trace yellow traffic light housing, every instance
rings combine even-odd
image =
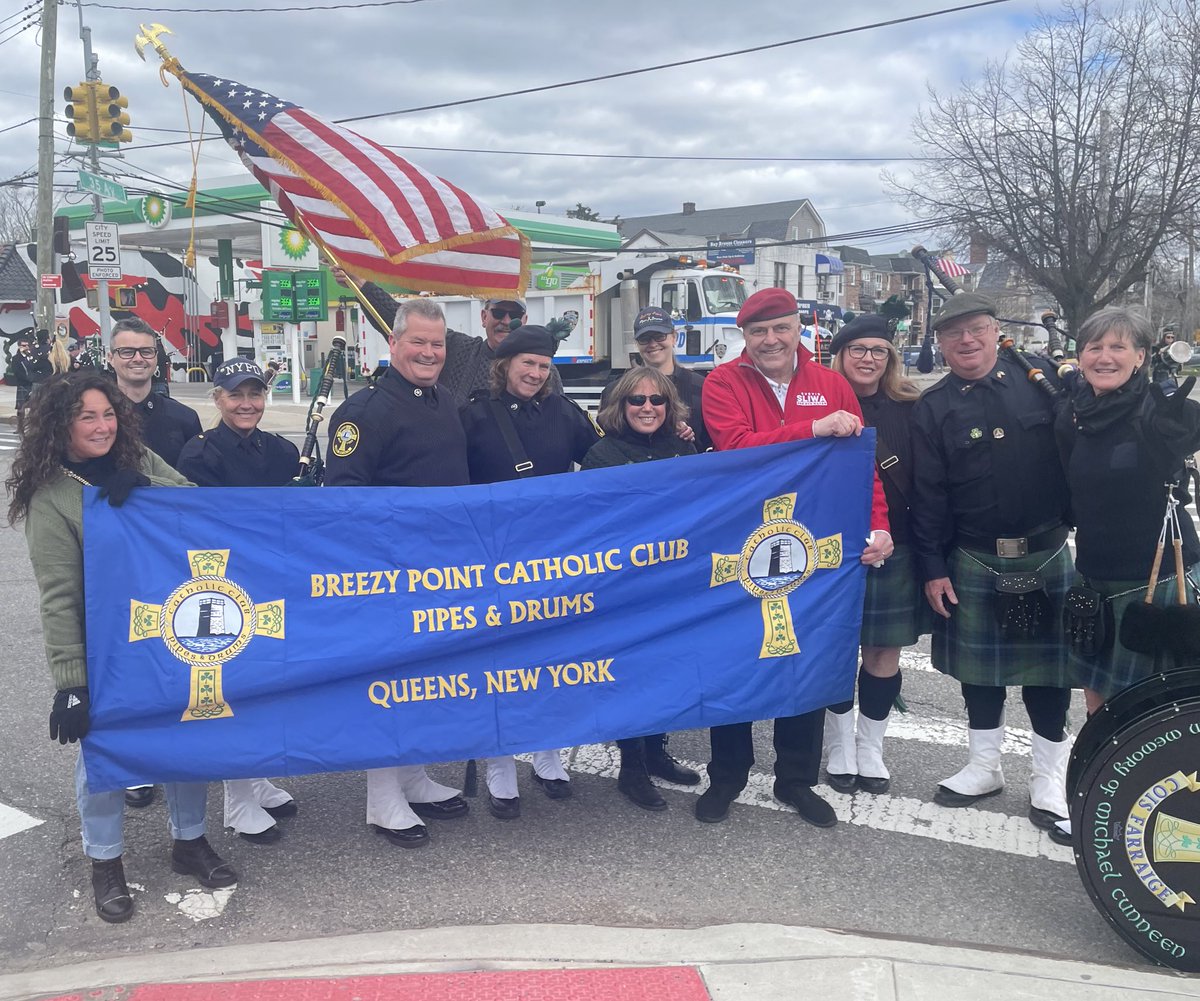
[[[64,96],[68,103],[65,109],[68,120],[67,133],[79,143],[94,143],[98,141],[98,126],[95,88],[91,82],[82,82],[76,85],[64,88]]]
[[[133,138],[132,133],[126,128],[130,123],[129,115],[125,111],[128,107],[128,99],[122,95],[117,87],[95,82],[98,123],[97,137],[100,142],[131,142]]]

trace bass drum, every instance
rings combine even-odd
[[[1066,793],[1069,802],[1074,799],[1080,779],[1087,763],[1098,749],[1130,722],[1155,709],[1200,697],[1200,667],[1156,674],[1124,690],[1109,700],[1084,725],[1076,738],[1069,761],[1066,782]]]
[[[1149,678],[1117,696],[1081,730],[1070,765],[1068,789],[1076,864],[1084,886],[1097,909],[1125,941],[1151,961],[1185,972],[1200,972],[1200,767],[1200,670],[1190,669]]]

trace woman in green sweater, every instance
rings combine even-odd
[[[40,611],[47,659],[56,689],[49,721],[50,737],[63,745],[81,740],[89,730],[89,692],[86,661],[83,562],[83,486],[96,486],[112,506],[121,506],[135,487],[191,485],[143,444],[131,404],[110,378],[86,370],[48,378],[31,402],[27,428],[7,481],[10,525],[23,520],[29,552],[40,594]],[[98,916],[109,923],[123,922],[133,914],[133,905],[122,867],[124,790],[90,793],[81,754],[75,765],[76,794],[85,854],[92,859],[92,882]],[[226,887],[235,883],[238,875],[211,849],[205,837],[207,783],[169,783],[165,786],[173,840],[172,869],[193,876],[207,888]]]

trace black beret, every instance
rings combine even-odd
[[[522,325],[505,337],[495,352],[497,358],[511,357],[522,353],[537,354],[553,359],[560,342],[542,325]]]
[[[878,314],[864,314],[856,317],[842,328],[831,341],[829,348],[831,354],[836,354],[849,343],[854,340],[864,338],[879,338],[891,342],[894,338],[894,331],[890,327],[886,318]]]

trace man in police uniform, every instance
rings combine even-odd
[[[816,364],[802,342],[797,300],[785,289],[774,288],[758,291],[745,301],[736,319],[747,343],[742,355],[719,366],[703,383],[704,418],[717,451],[827,436],[841,437],[862,434],[862,417],[857,398],[845,378]],[[825,712],[823,706],[806,713],[774,720],[775,798],[795,808],[803,820],[819,827],[833,827],[837,820],[834,809],[813,791],[819,775]],[[751,723],[714,726],[710,732],[712,758],[707,768],[712,783],[696,804],[695,813],[699,821],[713,823],[725,819],[730,804],[746,785],[754,757]],[[874,481],[869,542],[859,558],[866,565],[879,564],[893,552],[883,488],[876,474]]]
[[[200,419],[194,410],[163,394],[153,392],[152,380],[157,367],[160,348],[158,334],[145,322],[136,316],[115,323],[112,329],[108,362],[115,376],[118,387],[132,402],[141,422],[143,442],[172,467],[176,466],[183,446],[202,431]]]
[[[960,681],[969,720],[969,760],[963,769],[940,784],[934,801],[944,806],[967,806],[1004,788],[1001,764],[1006,686],[1020,684],[1033,729],[1030,820],[1045,830],[1067,814],[1064,783],[1070,746],[1063,729],[1070,698],[1060,623],[1063,597],[1070,582],[1071,562],[1066,547],[1067,486],[1053,436],[1053,398],[1029,380],[1026,370],[1012,357],[998,357],[999,324],[993,302],[979,293],[961,293],[949,299],[932,324],[950,373],[922,396],[913,413],[914,478],[911,526],[929,603],[937,614],[932,649],[934,667]],[[1038,574],[1045,585],[1018,596],[1003,591],[1026,588]]]
[[[412,298],[398,307],[390,340],[390,367],[370,386],[355,393],[340,406],[332,417],[325,480],[326,486],[452,486],[469,484],[466,441],[454,398],[437,382],[446,359],[446,332],[444,315],[437,302]],[[367,772],[367,822],[396,846],[416,847],[428,842],[428,833],[420,818],[448,819],[465,815],[469,807],[458,791],[431,780],[422,765],[376,768]]]
[[[480,314],[484,338],[453,330],[446,331],[446,361],[438,384],[450,392],[457,406],[464,406],[476,391],[489,391],[491,366],[496,357],[496,350],[509,332],[525,322],[527,317],[526,305],[521,299],[487,299]],[[360,282],[355,279],[364,301],[369,302],[385,324],[393,323],[398,304],[387,292],[372,282]],[[549,384],[551,392],[562,393],[563,385],[556,368],[551,368]],[[380,326],[369,308],[366,313],[372,324],[383,333],[389,333]],[[335,277],[345,285],[346,271],[334,269]]]

